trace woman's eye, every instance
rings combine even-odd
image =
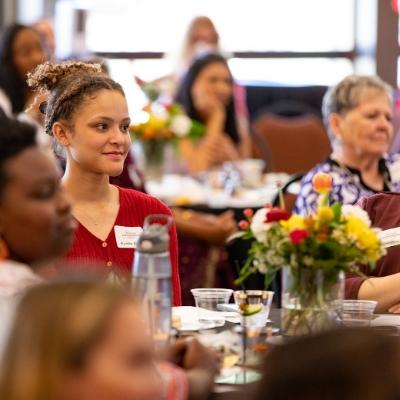
[[[227,85],[232,86],[233,84],[233,80],[229,78],[225,78],[227,79],[224,79],[224,83]]]
[[[125,124],[121,126],[121,131],[124,133],[128,133],[129,129],[129,124]]]
[[[366,118],[371,119],[375,119],[377,117],[377,113],[368,113],[367,115],[366,113]]]
[[[96,127],[97,129],[101,131],[105,131],[107,128],[107,124],[103,123],[99,123],[101,124],[97,124]]]
[[[38,199],[48,199],[54,196],[56,189],[57,188],[53,185],[44,185],[36,190],[33,194],[33,198],[34,197]]]

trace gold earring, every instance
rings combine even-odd
[[[8,258],[9,254],[8,246],[4,240],[0,238],[0,260],[4,260]]]

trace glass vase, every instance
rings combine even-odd
[[[331,328],[339,323],[339,311],[338,300],[342,300],[344,296],[344,276],[343,272],[334,270],[326,271],[320,269],[306,268],[294,268],[286,267],[282,269],[282,332],[284,336],[295,336],[306,335],[319,332]]]
[[[166,143],[162,140],[154,139],[149,139],[151,140],[142,141],[141,144],[144,162],[143,171],[146,181],[160,181],[162,177],[164,170],[164,156]]]

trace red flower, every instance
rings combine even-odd
[[[249,225],[248,221],[242,220],[238,223],[238,225],[241,230],[245,230],[248,229]]]
[[[273,208],[267,213],[265,222],[267,223],[272,222],[277,222],[283,220],[288,220],[290,216],[290,215],[286,210],[278,208]]]
[[[244,210],[244,213],[245,217],[249,219],[252,218],[254,213],[252,209],[248,208]]]
[[[295,245],[301,244],[309,235],[308,231],[303,229],[296,229],[289,233],[291,242]]]

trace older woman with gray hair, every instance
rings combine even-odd
[[[329,173],[333,179],[333,189],[330,195],[331,202],[339,202],[343,204],[354,204],[362,197],[384,191],[400,192],[400,155],[386,156],[393,137],[392,112],[393,105],[392,88],[377,76],[366,76],[350,75],[328,90],[324,97],[322,109],[324,119],[331,142],[333,151],[329,158],[323,163],[316,166],[305,175],[301,183],[301,189],[295,205],[295,213],[306,214],[314,211],[317,205],[318,194],[313,191],[311,181],[313,176],[318,172]]]

